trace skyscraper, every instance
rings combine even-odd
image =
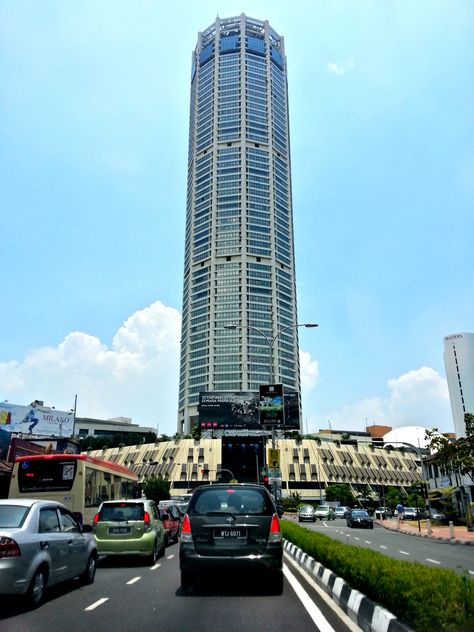
[[[242,16],[220,19],[200,33],[192,59],[188,171],[178,431],[188,433],[197,418],[200,391],[258,391],[259,385],[274,381],[299,395],[300,387],[295,276],[286,60],[283,39],[265,22]]]
[[[466,437],[466,428],[464,418],[465,413],[474,414],[474,333],[459,333],[444,337],[444,361],[455,431],[457,438]]]

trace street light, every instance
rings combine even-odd
[[[313,328],[320,326],[316,323],[296,323],[291,325],[284,327],[276,332],[276,333],[273,337],[269,337],[265,332],[258,328],[251,325],[242,326],[233,324],[224,325],[224,329],[234,331],[238,329],[249,329],[258,332],[265,340],[268,346],[269,358],[269,383],[273,385],[274,379],[273,350],[273,346],[278,337],[283,333],[291,329],[295,329],[300,327]]]

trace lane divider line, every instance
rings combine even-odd
[[[315,604],[301,584],[291,572],[285,563],[283,566],[283,571],[285,576],[304,607],[313,621],[319,632],[335,632],[334,628],[330,625],[319,608]]]
[[[441,562],[430,558],[426,558],[426,561],[436,564],[441,564]]]
[[[126,585],[131,585],[139,581],[142,578],[139,576],[133,578],[127,582],[126,581]]]
[[[91,611],[98,607],[110,599],[108,598],[102,598],[100,599],[89,606],[85,608],[85,611]]]

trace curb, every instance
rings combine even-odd
[[[452,538],[443,536],[417,532],[394,528],[379,521],[375,521],[377,525],[383,527],[384,529],[399,533],[405,535],[415,536],[438,541],[442,541],[453,544],[465,545],[470,546],[474,546],[474,541],[460,539],[456,538],[452,539]]]
[[[284,549],[288,555],[309,573],[316,582],[364,632],[412,632],[411,628],[404,624],[386,609],[378,605],[360,592],[350,587],[347,583],[289,541],[284,540]]]

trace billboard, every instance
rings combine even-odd
[[[284,411],[283,388],[283,384],[273,384],[271,385],[262,385],[259,387],[260,403],[260,420],[263,425],[283,425],[284,421]]]
[[[199,426],[202,430],[209,429],[260,429],[259,402],[258,394],[253,392],[201,392],[199,396]]]
[[[34,402],[28,406],[15,405],[4,402],[0,404],[0,429],[10,433],[21,433],[24,435],[32,435],[64,437],[70,437],[73,435],[74,420],[74,413],[59,411],[53,408],[46,407],[37,402]]]
[[[284,429],[293,429],[298,430],[301,428],[300,421],[300,412],[299,397],[297,392],[285,392],[284,397],[284,406],[285,410],[284,417]]]

